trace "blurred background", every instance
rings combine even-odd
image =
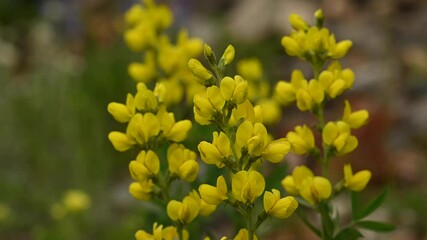
[[[107,104],[112,101],[123,102],[127,92],[133,92],[135,84],[127,74],[127,65],[136,56],[124,45],[122,34],[124,29],[123,14],[135,1],[108,0],[0,0],[0,240],[53,239],[132,239],[136,230],[149,225],[145,219],[156,216],[156,207],[147,204],[144,208],[126,192],[129,182],[128,163],[132,155],[115,152],[105,136],[119,126],[106,111]],[[236,47],[236,58],[258,57],[262,62],[265,78],[273,84],[278,80],[288,80],[292,69],[298,68],[309,71],[304,62],[286,56],[279,40],[292,29],[287,19],[290,13],[297,13],[313,24],[312,13],[319,8],[323,9],[327,25],[339,40],[352,39],[354,46],[342,64],[356,72],[356,82],[352,90],[341,97],[339,102],[349,98],[354,109],[368,108],[371,117],[368,125],[355,132],[361,145],[350,157],[355,169],[371,168],[374,177],[369,191],[376,192],[385,186],[391,186],[391,192],[384,206],[374,217],[395,223],[398,230],[385,235],[367,235],[367,239],[427,239],[427,158],[427,2],[422,0],[326,0],[322,1],[306,0],[220,0],[214,1],[171,0],[157,2],[169,5],[175,15],[173,32],[182,27],[188,28],[191,36],[201,38],[212,46],[219,53],[230,43]],[[283,111],[283,119],[276,127],[277,136],[283,136],[298,123],[307,122],[307,113],[302,114],[292,107]],[[312,239],[295,217],[292,229],[286,226],[265,239]],[[337,103],[328,109],[331,118],[341,114],[343,104]],[[57,204],[61,201],[74,210],[76,214],[68,214]],[[296,164],[301,161],[297,156],[289,156],[288,163]],[[335,170],[339,176],[341,162]]]

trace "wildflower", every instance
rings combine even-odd
[[[198,146],[198,149],[201,155],[202,160],[208,164],[214,164],[218,166],[218,167],[222,167],[223,165],[222,161],[232,155],[230,145],[230,141],[227,135],[222,132],[219,133],[214,131],[213,135],[213,139],[212,143],[204,141],[200,142]]]
[[[278,190],[274,189],[271,192],[267,191],[264,194],[264,198],[263,202],[264,204],[264,209],[267,214],[272,215],[278,218],[286,218],[292,215],[295,210],[298,206],[298,202],[296,201],[294,197],[289,196],[282,198],[280,198],[280,193]]]
[[[232,45],[228,45],[224,52],[222,58],[221,56],[221,60],[225,61],[224,62],[224,65],[228,65],[233,61],[235,54],[235,50],[233,46]]]
[[[160,127],[165,138],[172,141],[177,142],[181,142],[185,140],[187,138],[189,130],[192,128],[192,122],[189,120],[183,120],[176,122],[175,119],[174,114],[172,113],[167,112],[165,108],[160,108],[157,114],[157,119],[159,123],[160,121]]]
[[[211,215],[216,209],[216,205],[210,204],[204,201],[196,190],[194,190],[189,193],[189,196],[193,198],[197,201],[199,201],[200,205],[199,215],[202,216],[206,216],[204,217]]]
[[[323,129],[322,133],[322,137],[323,141],[326,145],[333,146],[337,152],[338,155],[343,155],[348,153],[352,151],[356,148],[358,144],[358,140],[355,136],[351,135],[350,126],[346,122],[342,121],[336,122],[328,122]]]
[[[129,185],[129,192],[135,199],[143,201],[147,201],[151,199],[153,190],[154,188],[154,184],[152,180],[151,179],[147,179],[141,182],[134,182]]]
[[[178,232],[176,228],[177,227],[169,226],[164,228],[163,225],[159,225],[156,221],[153,225],[152,234],[148,233],[143,230],[138,230],[135,234],[135,236],[136,240],[170,240],[177,239],[178,237]],[[184,240],[188,240],[189,236],[188,232],[184,228],[183,233],[183,238]]]
[[[289,132],[286,137],[289,142],[291,145],[291,151],[295,152],[297,154],[305,154],[309,152],[313,149],[315,148],[315,143],[314,136],[310,128],[305,125],[301,126],[296,126],[293,131]]]
[[[255,58],[250,58],[252,59],[248,59],[240,60],[237,64],[237,72],[244,78],[250,80],[258,80],[262,78],[263,72],[261,64],[259,60]]]
[[[350,128],[356,129],[359,128],[367,123],[369,116],[369,114],[367,110],[361,110],[352,112],[350,104],[346,99],[345,104],[344,111],[342,119],[345,122],[350,126]]]
[[[144,83],[138,83],[137,88],[138,90],[135,96],[135,105],[138,110],[141,110],[147,112],[155,112],[157,109],[159,104],[157,99],[153,92],[154,91],[149,90]]]
[[[222,201],[228,199],[227,194],[227,186],[225,180],[223,176],[219,176],[217,179],[217,182],[216,186],[212,186],[207,184],[203,184],[199,186],[199,191],[200,195],[205,202],[209,204],[216,205],[220,204]]]
[[[336,61],[330,65],[327,70],[322,71],[319,76],[319,80],[320,84],[325,90],[329,97],[335,98],[339,95],[345,90],[351,88],[354,82],[354,74],[352,70],[347,68],[343,70],[342,69],[339,63]]]
[[[130,121],[126,130],[126,135],[136,142],[141,145],[147,144],[153,138],[158,136],[160,132],[161,128],[160,123],[155,115],[149,112],[143,115],[139,113],[135,114]]]
[[[306,30],[309,26],[300,15],[296,14],[290,14],[289,19],[290,22],[292,26],[295,30]]]
[[[129,121],[135,113],[135,107],[133,95],[129,94],[127,96],[126,105],[119,103],[113,102],[108,104],[108,112],[113,116],[115,120],[121,123],[125,123]]]
[[[353,175],[352,169],[350,164],[346,164],[345,166],[344,164],[344,186],[352,191],[360,191],[364,190],[370,179],[372,175],[370,171],[368,170],[364,170],[360,171]]]
[[[187,224],[194,220],[194,218],[196,218],[199,213],[200,207],[200,202],[189,196],[186,196],[183,200],[182,202],[174,200],[171,200],[167,205],[167,213],[170,218],[174,221],[178,221],[183,224]]]
[[[180,178],[186,181],[191,182],[195,180],[199,171],[199,166],[196,160],[196,154],[193,152],[185,148],[181,145],[173,144],[168,147],[167,155],[169,167],[169,171],[173,174],[177,175]]]
[[[213,77],[211,73],[196,59],[193,58],[188,61],[188,67],[193,74],[197,79],[201,85],[208,86],[212,85],[213,83]]]
[[[323,177],[315,176],[311,170],[305,166],[299,166],[294,168],[292,175],[284,178],[281,183],[287,192],[293,195],[299,195],[313,205],[318,203],[321,201],[330,197],[332,192],[332,188],[331,184],[328,179]]]
[[[132,146],[136,144],[136,142],[128,135],[124,133],[116,131],[113,131],[109,133],[108,137],[113,146],[117,151],[122,152],[129,150]]]
[[[220,86],[220,90],[221,94],[225,100],[235,102],[233,103],[239,104],[243,103],[246,99],[248,92],[248,82],[238,75],[237,74],[234,78],[234,79],[230,77],[224,77],[221,81]]]
[[[232,192],[234,196],[237,200],[245,203],[249,202],[253,203],[257,197],[259,197],[264,191],[265,185],[265,181],[263,176],[259,172],[255,171],[238,171],[232,178]]]
[[[141,151],[137,156],[136,160],[131,161],[129,164],[129,170],[132,178],[137,181],[143,181],[153,176],[158,174],[160,167],[160,162],[158,157],[153,151],[149,150],[150,151]]]

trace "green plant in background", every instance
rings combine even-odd
[[[362,220],[380,206],[385,197],[385,191],[364,209],[360,203],[358,193],[365,188],[372,176],[369,170],[358,171],[354,175],[350,164],[344,164],[343,179],[333,185],[329,177],[329,166],[334,157],[349,154],[358,146],[358,140],[350,131],[361,127],[367,122],[369,114],[366,110],[353,111],[346,100],[342,118],[327,122],[325,116],[325,107],[328,102],[336,98],[353,85],[355,75],[351,69],[343,69],[338,60],[346,55],[352,44],[349,40],[336,42],[333,34],[323,27],[323,13],[319,10],[315,12],[316,26],[310,26],[300,16],[293,14],[289,18],[294,29],[290,36],[283,37],[282,44],[288,54],[308,62],[313,68],[313,77],[308,81],[300,70],[293,71],[290,82],[279,81],[275,89],[274,99],[268,99],[268,90],[257,95],[255,88],[266,89],[262,85],[260,63],[255,60],[238,63],[238,70],[245,78],[239,75],[230,76],[224,73],[235,57],[235,49],[230,44],[219,59],[206,43],[203,50],[208,68],[195,58],[202,50],[202,42],[197,39],[188,39],[186,32],[181,30],[176,46],[171,44],[168,37],[162,32],[172,23],[172,15],[167,7],[154,4],[151,0],[133,6],[125,15],[129,28],[125,33],[125,40],[130,49],[144,54],[143,63],[131,63],[128,69],[130,76],[138,82],[136,94],[128,94],[125,104],[113,102],[108,105],[108,111],[117,121],[126,125],[125,131],[113,131],[108,136],[115,149],[121,152],[135,147],[138,151],[135,158],[129,165],[130,174],[134,182],[130,184],[129,191],[134,198],[144,201],[152,201],[161,205],[174,225],[163,227],[165,223],[153,222],[152,233],[139,229],[135,234],[136,239],[192,239],[203,234],[191,232],[189,226],[199,216],[209,216],[222,205],[239,213],[246,222],[233,239],[257,239],[256,230],[270,217],[282,219],[290,217],[295,211],[308,228],[322,239],[356,239],[362,236],[358,228],[380,231],[393,230],[392,226],[385,223]],[[322,167],[322,175],[316,176],[308,166],[296,166],[290,175],[284,177],[281,183],[287,194],[277,189],[266,189],[266,175],[263,168],[265,160],[275,164],[281,163],[290,151],[302,155],[312,155]],[[284,137],[275,140],[262,122],[265,115],[270,123],[277,122],[277,104],[287,105],[295,102],[299,110],[311,112],[317,119],[317,123],[313,128],[306,125],[297,126]],[[194,120],[201,125],[210,125],[215,129],[212,133],[212,141],[201,141],[197,147],[201,159],[207,166],[199,166],[197,154],[181,143],[188,137],[193,124],[190,120],[175,120],[175,114],[167,110],[175,104],[181,102],[184,95],[193,102]],[[346,191],[351,193],[352,219],[347,225],[343,226],[332,202],[340,193]],[[197,179],[200,169],[211,168],[210,164],[219,170],[215,186],[208,182],[197,185],[192,183]],[[306,211],[313,211],[319,215],[321,222],[319,227],[307,215]],[[314,142],[317,132],[321,137],[321,143]],[[206,239],[213,238],[212,234],[204,233]],[[259,105],[252,105],[261,100]]]

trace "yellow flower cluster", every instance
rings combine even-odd
[[[174,240],[179,238],[177,228],[172,226],[164,227],[162,226],[164,225],[159,225],[156,221],[153,225],[153,227],[152,234],[146,232],[146,231],[142,230],[138,230],[135,234],[135,239],[138,240]],[[183,240],[187,240],[189,239],[189,235],[186,229],[183,233]]]
[[[351,41],[347,40],[336,42],[334,34],[331,34],[328,29],[317,26],[309,26],[306,21],[296,14],[291,14],[289,18],[293,29],[290,35],[283,37],[281,42],[287,54],[291,56],[296,56],[303,60],[306,60],[313,63],[320,61],[323,62],[328,59],[339,59],[346,55],[352,45]],[[315,13],[319,26],[323,20],[321,11]]]
[[[168,92],[160,100],[168,106],[171,104],[178,103],[183,99],[185,89],[187,100],[190,101],[193,95],[203,89],[197,84],[195,79],[187,67],[187,63],[190,58],[198,56],[202,51],[202,41],[197,38],[189,38],[187,30],[181,30],[178,35],[176,44],[172,44],[168,36],[163,32],[173,23],[173,17],[172,13],[168,7],[163,5],[157,5],[151,0],[143,0],[143,3],[133,5],[126,13],[125,20],[127,28],[124,34],[124,39],[127,45],[132,51],[143,53],[143,58],[142,62],[132,62],[128,68],[128,72],[131,78],[138,82],[149,83],[155,79],[157,83],[162,83],[160,91]]]

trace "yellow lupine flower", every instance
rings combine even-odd
[[[296,187],[293,176],[286,176],[281,182],[282,187],[287,191],[287,193],[291,194],[292,195],[299,195],[299,189]]]
[[[257,156],[261,156],[266,148],[269,141],[266,128],[262,123],[256,123],[254,124],[249,121],[245,121],[241,124],[240,124],[236,132],[236,143],[238,148],[242,148],[246,146],[250,155]]]
[[[135,114],[130,121],[127,128],[126,133],[128,135],[138,143],[142,145],[147,143],[151,138],[159,135],[161,128],[160,122],[159,122],[157,117],[153,113],[148,112],[143,115],[139,113]]]
[[[197,79],[201,85],[208,86],[213,84],[212,79],[213,77],[211,73],[196,59],[193,58],[188,61],[188,67],[193,74]]]
[[[296,126],[293,131],[289,132],[286,137],[289,142],[291,145],[291,151],[295,152],[297,154],[305,154],[315,148],[315,143],[314,136],[310,128],[305,125],[301,126]]]
[[[346,164],[345,166],[344,164],[344,186],[352,191],[361,191],[365,189],[372,175],[370,171],[368,170],[364,170],[360,171],[353,175],[352,169],[350,164]]]
[[[188,196],[186,196],[183,200],[182,202],[174,200],[171,200],[167,205],[167,213],[170,218],[174,221],[178,221],[183,224],[187,224],[189,223],[195,219],[199,213],[200,208],[200,204],[197,200],[192,197]]]
[[[135,107],[139,110],[145,111],[149,111],[153,112],[157,110],[158,105],[158,101],[152,90],[147,89],[147,87],[142,83],[138,83],[137,88],[138,90],[135,96]]]
[[[286,218],[292,215],[295,210],[298,206],[298,203],[294,197],[289,196],[282,198],[280,196],[280,192],[273,188],[271,192],[267,191],[264,194],[263,205],[264,203],[264,209],[267,214],[272,215],[278,218]]]
[[[333,59],[338,59],[343,57],[347,54],[349,50],[352,46],[352,41],[348,40],[345,40],[338,43],[330,49],[330,51],[328,55]]]
[[[332,186],[330,182],[327,178],[316,176],[311,178],[306,179],[303,186],[300,190],[300,195],[311,204],[315,205],[316,204],[322,201],[327,199],[331,196],[332,192]]]
[[[151,194],[154,188],[154,184],[151,179],[148,179],[141,182],[134,182],[130,184],[129,188],[129,192],[135,199],[143,201],[147,201],[151,199],[152,195],[153,194]]]
[[[262,157],[273,163],[278,163],[283,160],[286,154],[290,151],[291,147],[291,146],[285,137],[280,139],[269,142],[267,146],[263,149]]]
[[[175,174],[180,178],[186,181],[190,182],[194,181],[197,176],[199,170],[199,166],[196,160],[196,154],[183,146],[175,143],[170,145],[167,152],[168,163],[169,167],[169,171],[173,174]]]
[[[304,87],[299,89],[296,91],[296,95],[297,107],[302,111],[312,110],[313,108],[316,104],[320,104],[324,99],[324,91],[323,87],[319,84],[319,82],[315,80],[312,80],[307,83],[309,84],[304,84]]]
[[[296,100],[296,91],[301,88],[304,87],[306,81],[303,74],[300,70],[293,70],[290,82],[283,81],[279,81],[276,86],[275,91],[275,98],[280,104],[285,105],[286,105]]]
[[[200,206],[199,215],[205,217],[210,215],[216,210],[217,206],[212,204],[210,204],[204,201],[196,190],[193,190],[187,195],[193,198],[200,203]]]
[[[188,120],[183,120],[176,122],[175,119],[174,114],[172,113],[167,112],[165,108],[161,107],[158,112],[157,114],[157,118],[160,123],[161,129],[166,139],[176,142],[181,142],[185,140],[187,138],[189,130],[192,128],[192,122]]]
[[[345,122],[350,126],[350,128],[356,129],[359,128],[367,123],[369,116],[369,112],[366,110],[361,110],[352,112],[351,107],[349,101],[346,100],[345,103],[344,111],[342,119]]]
[[[132,178],[137,181],[143,181],[155,175],[157,175],[160,169],[160,162],[158,157],[153,151],[149,150],[150,151],[141,151],[137,156],[136,160],[131,161],[129,164],[129,170]]]
[[[240,171],[233,175],[232,180],[232,192],[234,196],[238,201],[245,202],[249,202],[253,203],[257,197],[259,197],[264,191],[265,185],[265,181],[263,176],[259,172],[255,171]]]
[[[223,54],[221,58],[221,59],[225,61],[224,62],[225,65],[229,65],[234,59],[235,54],[235,50],[233,46],[232,45],[228,45]]]
[[[222,96],[220,92],[220,88],[219,88],[216,86],[212,86],[207,88],[206,93],[207,97],[209,101],[217,112],[221,112],[225,104],[225,100]]]
[[[249,233],[247,229],[240,229],[238,233],[233,239],[234,240],[249,240]],[[255,240],[257,240],[258,239],[254,233],[253,238]],[[224,239],[223,237],[222,239]],[[226,237],[225,239],[227,239]]]
[[[108,104],[107,111],[113,116],[115,120],[121,123],[125,123],[129,121],[135,113],[135,108],[134,99],[132,95],[128,93],[127,98],[126,105],[119,103],[113,102]]]
[[[222,175],[217,178],[217,182],[216,187],[211,185],[205,184],[200,185],[198,190],[199,190],[200,195],[205,202],[209,204],[216,205],[220,204],[222,201],[228,199],[227,192],[227,186],[224,178]]]
[[[328,122],[323,129],[322,133],[322,137],[323,141],[326,145],[334,146],[336,150],[338,155],[343,155],[352,151],[357,147],[358,141],[356,137],[351,134],[350,126],[346,122],[342,121],[336,122]]]
[[[249,121],[253,123],[261,123],[262,121],[262,114],[256,114],[254,106],[251,103],[247,98],[242,104],[238,104],[237,107],[232,110],[232,115],[230,120],[229,123],[230,126],[235,126],[237,122],[239,122],[241,119]]]
[[[292,26],[295,30],[306,30],[309,26],[300,15],[296,14],[290,14],[289,19],[290,22]]]
[[[123,152],[129,150],[132,146],[136,144],[136,142],[128,135],[124,133],[116,131],[113,131],[109,133],[108,138],[112,144],[115,149],[120,152]]]
[[[198,146],[198,149],[201,155],[203,161],[208,164],[215,164],[219,167],[223,166],[222,160],[232,155],[230,144],[230,141],[227,135],[222,132],[218,133],[219,132],[213,132],[213,139],[212,143],[204,141],[200,142]]]
[[[238,104],[242,104],[246,100],[248,92],[248,82],[238,75],[236,75],[233,80],[232,78],[227,76],[222,79],[220,85],[220,90],[221,94],[225,100],[234,102],[234,103]]]

